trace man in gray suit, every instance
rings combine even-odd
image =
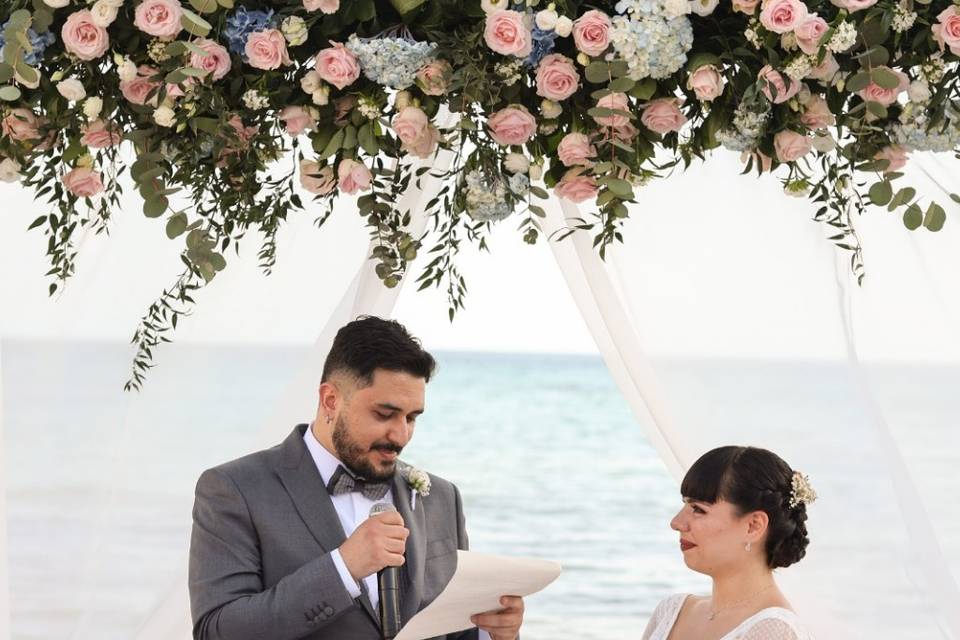
[[[425,388],[436,363],[401,324],[367,316],[341,328],[324,363],[317,415],[312,425],[298,425],[282,444],[205,471],[197,482],[188,578],[195,640],[374,640],[381,637],[376,573],[387,566],[400,567],[400,614],[404,623],[433,600],[451,579],[456,567],[456,550],[468,548],[461,499],[456,486],[438,477],[412,473],[397,457],[413,435],[416,419],[424,410]],[[523,599],[504,595],[502,609],[473,617],[477,628],[448,636],[447,640],[516,640],[523,616]],[[391,502],[397,510],[368,518],[370,507],[377,502]]]

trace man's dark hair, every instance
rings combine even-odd
[[[398,322],[373,316],[362,316],[345,325],[338,331],[325,361],[321,381],[326,382],[334,373],[343,372],[353,375],[365,386],[372,384],[374,371],[380,369],[397,372],[404,372],[429,382],[436,365],[435,359],[423,349],[418,339],[414,337]]]

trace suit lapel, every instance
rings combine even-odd
[[[284,442],[282,446],[281,465],[276,469],[281,482],[293,501],[294,507],[320,546],[327,552],[331,552],[341,546],[346,538],[340,519],[326,489],[316,465],[309,453],[303,440],[307,425],[302,424],[297,426]],[[380,628],[380,619],[364,589],[359,600],[364,609]]]
[[[422,496],[418,496],[415,509],[411,509],[411,487],[397,472],[392,482],[392,491],[395,505],[410,533],[405,548],[405,565],[407,576],[407,582],[401,603],[401,613],[404,624],[418,612],[424,584],[424,565],[426,550],[426,521]]]

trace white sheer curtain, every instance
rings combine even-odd
[[[790,595],[821,637],[960,638],[957,587],[949,565],[959,566],[956,538],[947,535],[960,515],[954,499],[956,486],[948,475],[928,471],[954,468],[960,455],[954,447],[925,446],[919,427],[938,427],[942,438],[956,413],[956,402],[944,400],[924,408],[914,396],[896,397],[897,381],[913,364],[931,358],[956,363],[959,349],[943,311],[958,301],[922,297],[917,291],[938,287],[916,267],[921,255],[945,275],[959,232],[910,235],[892,215],[876,210],[860,223],[869,277],[863,290],[846,286],[852,280],[844,256],[838,260],[805,201],[786,202],[776,181],[737,176],[739,165],[730,155],[717,154],[709,164],[642,188],[624,233],[627,245],[612,250],[603,264],[586,234],[575,234],[571,244],[553,242],[555,256],[615,380],[669,469],[678,478],[695,457],[715,445],[741,443],[768,447],[811,475],[822,499],[811,508],[809,557],[782,574]],[[562,201],[548,206],[547,232],[584,213]],[[866,346],[877,371],[872,381],[855,356]],[[903,422],[888,431],[884,410]],[[933,508],[943,517],[935,525],[927,515]],[[925,183],[919,191],[945,200]],[[917,489],[917,478],[925,475],[924,491]],[[889,407],[882,407],[873,399],[884,396]],[[860,313],[848,324],[850,307]],[[945,556],[939,545],[951,543]]]

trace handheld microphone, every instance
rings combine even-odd
[[[389,566],[378,572],[379,611],[381,622],[381,636],[383,640],[391,640],[399,633],[401,625],[400,604],[399,567]],[[372,517],[382,513],[396,511],[395,507],[388,503],[375,503],[368,514]]]

